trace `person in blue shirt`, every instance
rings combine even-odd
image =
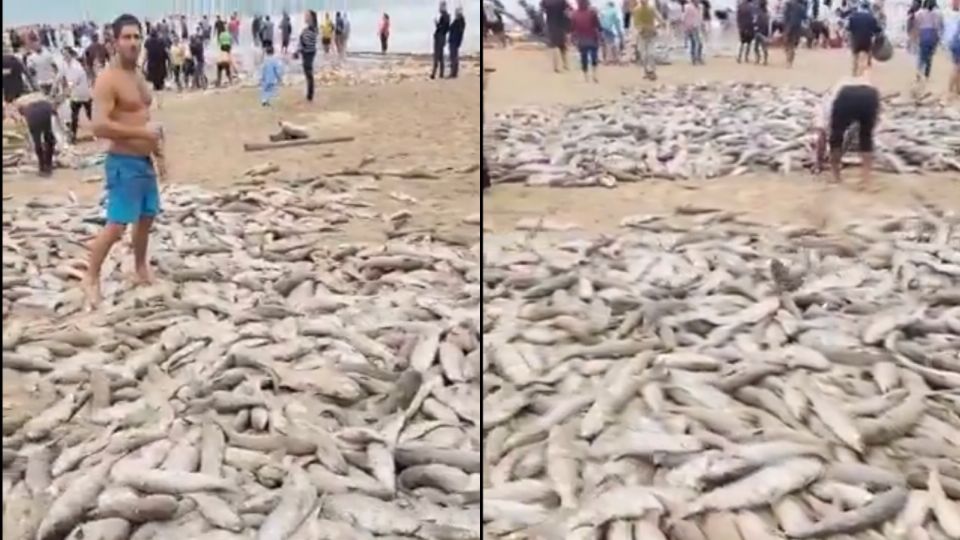
[[[849,16],[847,29],[850,44],[853,55],[853,67],[852,72],[853,76],[857,76],[863,67],[870,67],[872,63],[872,49],[875,37],[882,32],[880,24],[867,2],[862,2],[857,10]]]
[[[264,43],[264,48],[265,58],[261,68],[260,80],[261,102],[263,106],[269,106],[272,99],[275,98],[282,81],[283,73],[283,67],[280,59],[275,56],[273,45]]]
[[[623,43],[624,24],[621,18],[622,14],[613,1],[610,0],[600,13],[600,20],[602,31],[603,53],[606,62],[613,63],[617,63],[621,55]]]

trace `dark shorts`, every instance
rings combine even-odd
[[[873,134],[877,122],[880,106],[880,95],[875,87],[863,85],[843,87],[837,95],[832,106],[829,143],[832,150],[838,150],[842,148],[845,134],[853,124],[857,124],[859,129],[859,151],[864,152],[872,152],[874,147]]]
[[[872,36],[851,36],[851,46],[853,54],[862,53],[871,53],[873,42]]]
[[[107,201],[106,218],[109,223],[131,224],[142,218],[155,217],[159,212],[159,192],[155,170],[149,157],[108,153],[105,162]]]
[[[561,50],[565,50],[567,45],[567,33],[565,29],[559,26],[548,26],[548,45],[552,48],[557,48]]]
[[[740,40],[740,44],[748,44],[753,42],[755,34],[752,30],[742,30],[739,32]]]
[[[799,44],[802,34],[802,28],[785,28],[784,33],[785,44],[789,47],[794,48]]]

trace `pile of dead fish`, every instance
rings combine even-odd
[[[822,108],[823,96],[811,90],[746,83],[718,83],[638,89],[617,100],[557,109],[520,108],[497,116],[490,126],[491,167],[496,181],[555,186],[614,186],[619,181],[640,181],[647,178],[681,179],[721,177],[749,172],[776,171],[785,174],[815,165],[815,136],[811,128],[815,113]],[[937,171],[960,172],[960,109],[930,99],[920,105],[915,98],[894,96],[886,100],[876,138],[875,168],[900,174]],[[860,159],[851,152],[845,159],[852,164]]]
[[[84,244],[101,226],[98,209],[75,204],[32,204],[3,210],[4,383],[3,448],[4,538],[37,540],[260,539],[468,539],[480,537],[480,278],[477,254],[430,241],[394,241],[384,244],[338,243],[323,239],[353,208],[341,194],[274,183],[268,186],[217,194],[171,186],[164,195],[165,208],[150,242],[160,282],[135,288],[124,285],[117,259],[127,262],[132,254],[119,244],[104,270],[104,302],[93,312],[77,312],[81,297],[75,285],[83,267]],[[11,400],[17,390],[36,403]]]
[[[491,236],[484,239],[483,530],[493,538],[693,540],[759,540],[813,538],[876,540],[960,539],[960,218],[931,210],[908,216],[852,224],[842,235],[826,236],[800,228],[770,228],[704,214],[699,226],[679,228],[669,218],[628,220],[633,231],[602,237]]]

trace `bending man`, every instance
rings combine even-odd
[[[818,142],[818,161],[826,138],[829,145],[831,170],[836,183],[841,183],[841,162],[845,137],[848,130],[857,124],[859,139],[859,148],[862,160],[862,174],[859,186],[862,189],[872,189],[872,171],[874,144],[874,134],[880,113],[881,103],[879,92],[869,79],[869,70],[864,70],[861,74],[841,81],[827,97],[817,114]]]

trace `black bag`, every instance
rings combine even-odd
[[[893,48],[892,44],[885,34],[879,34],[874,39],[871,52],[874,59],[880,62],[885,62],[890,60],[893,55]]]

